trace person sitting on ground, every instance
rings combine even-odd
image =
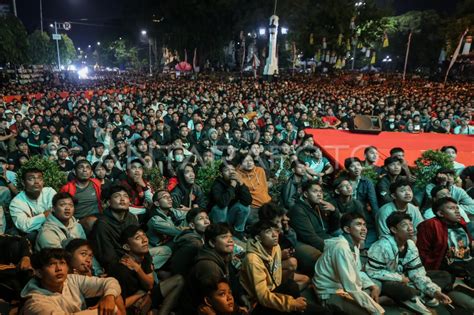
[[[125,253],[120,243],[120,235],[123,230],[130,225],[138,225],[138,221],[135,215],[129,213],[130,197],[127,187],[117,184],[111,187],[103,196],[109,206],[104,210],[103,215],[98,218],[91,233],[91,239],[96,257],[102,267],[107,271],[110,264],[116,262]]]
[[[35,168],[25,170],[22,174],[22,179],[24,186],[24,191],[20,192],[11,202],[9,208],[13,223],[20,232],[25,234],[30,241],[34,243],[38,231],[44,223],[52,210],[52,200],[57,191],[50,187],[44,187],[44,182],[43,171]]]
[[[206,209],[192,208],[186,215],[186,221],[189,227],[189,229],[184,230],[173,239],[173,252],[170,261],[171,270],[172,274],[177,274],[186,275],[193,265],[193,262],[198,252],[204,246],[204,235],[205,231],[210,224],[210,221]]]
[[[157,310],[157,314],[164,315],[169,314],[176,305],[179,296],[183,286],[183,280],[182,276],[178,275],[173,276],[156,284],[154,282],[152,257],[149,252],[148,238],[139,226],[130,225],[121,234],[121,242],[126,254],[116,263],[111,266],[109,275],[117,279],[121,285],[123,298],[127,309],[146,314],[150,309]]]
[[[145,217],[146,209],[147,204],[152,204],[153,193],[148,182],[145,181],[143,177],[144,173],[144,164],[141,159],[135,158],[128,163],[127,168],[127,178],[120,181],[123,186],[127,188],[130,193],[130,213],[137,215],[141,219]]]
[[[109,188],[112,183],[112,181],[107,178],[106,169],[103,163],[101,162],[95,162],[92,166],[93,173],[95,178],[100,182],[102,191],[106,190]]]
[[[205,195],[200,186],[195,183],[195,174],[194,167],[190,164],[184,164],[179,167],[177,173],[178,181],[178,185],[171,191],[171,195],[173,200],[173,207],[181,211],[186,212],[190,210],[195,207],[206,208],[207,206],[207,199]]]
[[[297,246],[297,239],[296,232],[289,226],[289,219],[286,213],[285,209],[272,202],[266,204],[260,209],[259,216],[259,221],[264,221],[269,222],[278,226],[280,230],[279,237],[279,243],[282,255],[281,257],[282,261],[282,282],[286,282],[287,279],[293,279],[298,285],[301,291],[306,288],[310,281],[309,277],[303,274],[297,273],[298,265],[298,260],[294,257],[295,253],[295,249]]]
[[[460,175],[460,178],[462,182],[462,187],[469,196],[473,199],[474,199],[474,166],[469,166],[464,169]]]
[[[396,157],[389,157],[384,160],[384,165],[385,175],[381,176],[377,183],[376,188],[379,206],[381,207],[386,204],[393,201],[390,191],[390,185],[398,180],[402,179],[406,179],[406,177],[400,175],[402,171],[402,162]]]
[[[246,185],[252,197],[252,201],[250,207],[250,213],[247,219],[247,224],[250,225],[254,224],[258,219],[258,210],[262,205],[271,201],[271,197],[269,194],[269,188],[264,168],[256,166],[252,156],[249,154],[242,154],[236,158],[236,161],[239,166],[237,172],[243,184]]]
[[[30,280],[21,292],[22,297],[25,301],[22,311],[26,314],[64,313],[76,313],[86,309],[85,299],[93,297],[102,297],[96,308],[98,309],[99,314],[110,315],[115,314],[126,315],[119,283],[113,278],[106,278],[90,277],[74,274],[68,274],[69,269],[67,263],[69,255],[64,249],[54,248],[46,248],[33,255],[31,261],[36,274],[35,278]]]
[[[291,174],[286,183],[283,184],[282,188],[282,192],[281,196],[283,204],[286,209],[291,209],[299,198],[302,192],[301,189],[302,183],[308,180],[313,177],[307,173],[307,167],[303,161],[299,160],[296,160],[291,163]]]
[[[2,234],[0,236],[0,251],[3,255],[0,255],[0,300],[3,300],[11,304],[14,301],[20,301],[20,293],[25,284],[30,280],[33,271],[30,260],[31,250],[29,241],[25,237]]]
[[[449,197],[444,197],[435,201],[433,205],[433,211],[437,216],[423,222],[418,226],[417,245],[424,267],[428,270],[443,270],[448,271],[453,277],[463,278],[465,282],[470,288],[474,288],[474,281],[471,277],[474,271],[474,260],[471,253],[472,247],[472,237],[460,213],[460,209],[455,200]],[[474,308],[473,294],[464,294],[463,292],[470,292],[460,286],[456,287],[459,291],[449,295],[456,303],[473,312]]]
[[[367,235],[367,228],[364,216],[356,212],[348,212],[341,217],[340,224],[343,231],[343,235],[325,240],[325,250],[314,266],[315,271],[313,279],[313,283],[318,295],[324,306],[332,307],[349,314],[357,315],[368,314],[384,314],[385,310],[378,303],[381,290],[369,277],[362,269],[362,264],[360,258],[360,252]]]
[[[39,251],[43,248],[64,248],[71,239],[79,238],[86,239],[86,235],[82,226],[74,217],[76,200],[68,192],[60,192],[53,197],[52,204],[53,206],[52,215],[48,216],[45,222],[39,231],[36,241],[35,251]]]
[[[195,262],[189,273],[186,283],[186,297],[189,298],[187,308],[189,314],[195,311],[201,302],[200,298],[202,290],[222,278],[230,279],[230,269],[232,254],[234,250],[234,241],[230,226],[225,223],[216,223],[208,226],[205,232],[205,243],[202,249],[200,249],[195,259]]]
[[[65,250],[70,254],[69,267],[69,273],[77,274],[87,276],[91,276],[95,275],[93,268],[93,260],[94,256],[93,253],[92,246],[88,240],[84,239],[73,239],[66,245]]]
[[[241,179],[236,171],[234,166],[230,164],[221,163],[219,167],[220,175],[222,176],[217,177],[212,185],[210,193],[210,201],[209,206],[211,210],[209,216],[213,223],[226,222],[230,224],[234,229],[234,235],[239,238],[243,238],[246,224],[250,209],[250,205],[252,201],[252,197],[247,186],[243,184]]]
[[[74,167],[76,178],[67,183],[61,188],[61,192],[67,192],[77,200],[77,202],[75,206],[74,215],[84,227],[87,232],[91,231],[99,213],[102,213],[102,208],[101,195],[102,191],[100,182],[96,179],[92,177],[93,175],[91,163],[85,159],[77,161]]]
[[[444,146],[439,150],[444,153],[445,153],[449,156],[450,160],[453,164],[454,172],[455,170],[456,175],[460,175],[463,170],[464,170],[465,166],[465,165],[456,161],[457,153],[457,148],[454,146]]]
[[[416,180],[416,178],[412,173],[405,158],[405,152],[403,148],[397,147],[395,147],[390,150],[390,157],[395,157],[399,159],[401,161],[402,171],[400,175],[405,176],[407,176],[406,177],[410,183],[414,183]]]
[[[378,161],[379,157],[378,149],[374,146],[368,146],[368,147],[364,149],[364,156],[365,158],[363,167],[366,168],[370,167],[379,175],[381,175],[383,170],[382,168],[376,165],[377,161]]]
[[[426,271],[422,264],[418,250],[413,240],[415,236],[415,229],[410,215],[406,212],[394,211],[386,218],[386,225],[391,233],[382,235],[380,239],[371,246],[368,252],[368,262],[366,265],[366,272],[371,278],[382,282],[382,295],[388,296],[396,302],[404,305],[422,314],[432,314],[425,306],[436,307],[439,303],[448,304],[452,302],[450,298],[442,292],[440,287],[436,284],[427,276]],[[439,278],[447,277],[449,279],[452,277],[447,273],[443,273]]]
[[[474,215],[474,201],[466,192],[463,188],[457,186],[454,182],[455,174],[454,170],[450,169],[441,169],[436,172],[436,174],[431,183],[426,186],[426,193],[428,196],[433,188],[437,185],[442,185],[447,186],[451,193],[451,197],[457,201],[458,205],[462,205],[464,210],[470,215]]]
[[[240,276],[240,283],[249,296],[251,302],[256,302],[257,304],[251,314],[280,314],[284,312],[301,312],[305,311],[307,304],[306,299],[300,296],[299,287],[293,279],[288,279],[282,284],[281,251],[278,241],[279,227],[269,222],[259,221],[252,228],[251,234],[252,238],[248,240],[246,249],[247,254],[243,261]]]
[[[346,213],[355,212],[360,213],[365,218],[366,212],[361,202],[353,197],[353,192],[351,183],[347,179],[343,177],[339,177],[334,180],[333,184],[334,192],[334,198],[332,202],[339,212],[342,215]]]
[[[227,279],[223,278],[216,283],[211,285],[205,289],[203,294],[204,296],[202,303],[199,307],[198,312],[199,315],[241,315],[248,314],[248,312],[240,307],[234,302],[234,298],[229,283]]]
[[[290,220],[290,224],[296,232],[299,241],[309,245],[317,249],[322,252],[324,248],[324,240],[340,233],[339,224],[340,215],[334,205],[328,202],[323,199],[323,190],[319,182],[312,180],[302,184],[302,196],[295,204],[288,213]]]
[[[408,213],[412,219],[415,230],[414,238],[416,235],[417,226],[424,220],[420,212],[419,208],[412,204],[413,198],[413,192],[410,183],[406,180],[401,179],[390,185],[390,191],[393,201],[384,205],[379,211],[376,218],[379,236],[389,235],[390,231],[386,223],[389,216],[394,212]]]

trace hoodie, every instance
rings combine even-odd
[[[45,222],[39,232],[36,241],[35,251],[39,251],[43,248],[64,248],[70,240],[77,238],[86,239],[86,235],[82,227],[74,217],[71,218],[67,227],[60,221],[56,218],[54,214],[50,214],[47,218]]]
[[[189,229],[183,231],[178,235],[174,238],[174,243],[173,252],[170,263],[172,274],[180,274],[184,275],[187,274],[194,264],[194,260],[199,251],[203,246],[204,243],[203,236],[198,233],[195,230]]]
[[[265,250],[260,242],[252,238],[247,243],[247,254],[242,264],[240,283],[248,294],[252,303],[257,302],[262,306],[284,312],[291,312],[296,310],[295,300],[292,296],[279,293],[271,292],[281,285],[282,278],[281,250],[279,245],[275,246],[270,254]]]
[[[184,175],[184,169],[180,168],[177,170],[178,184],[171,192],[171,196],[173,200],[173,208],[178,208],[182,205],[192,208],[194,204],[198,204],[200,208],[206,208],[207,204],[207,199],[201,187],[194,183],[190,185],[185,182]]]
[[[414,287],[424,294],[432,297],[436,291],[441,291],[440,287],[433,282],[426,274],[426,270],[422,263],[418,250],[415,244],[412,240],[408,240],[406,246],[406,252],[403,256],[399,249],[394,237],[391,235],[382,235],[380,239],[371,246],[368,252],[368,262],[366,265],[366,272],[372,278],[381,281],[392,281],[401,282],[404,276],[408,277],[410,281],[408,285]]]
[[[246,171],[239,168],[237,171],[240,176],[241,176],[243,184],[245,184],[250,192],[252,199],[251,207],[256,208],[260,208],[262,205],[271,201],[271,198],[269,194],[269,189],[264,169],[256,166],[250,171]]]
[[[353,244],[352,239],[344,234],[343,235],[325,240],[325,245],[323,254],[317,261],[315,265],[315,274],[312,281],[322,300],[328,299],[330,295],[344,292],[350,295],[358,305],[365,309],[371,314],[380,314],[384,313],[384,309],[363,290],[375,285],[365,272],[362,271],[359,248]]]
[[[38,279],[34,278],[29,281],[23,289],[21,293],[21,297],[26,300],[23,309],[23,313],[31,315],[40,314],[73,314],[79,312],[82,314],[97,314],[97,309],[89,313],[80,311],[87,309],[85,299],[88,298],[110,295],[117,297],[121,294],[121,289],[119,284],[115,278],[105,278],[91,277],[73,274],[69,274],[63,285],[63,289],[61,293],[52,292],[41,287]]]

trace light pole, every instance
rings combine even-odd
[[[43,31],[43,19],[42,4],[42,0],[40,0],[40,27],[42,33]]]
[[[149,36],[147,36],[147,32],[146,30],[142,30],[141,33],[142,36],[146,36],[146,38],[148,42],[148,46],[149,62],[149,75],[151,76],[153,75],[152,68],[152,60],[151,53],[152,49],[151,44],[151,40]]]
[[[59,40],[60,36],[57,31],[58,27],[56,20],[54,23],[55,34],[55,38],[57,51],[58,69],[60,72],[61,68],[60,54],[59,49]]]

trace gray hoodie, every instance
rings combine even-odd
[[[38,314],[79,314],[98,314],[96,309],[91,312],[86,311],[80,312],[86,309],[85,299],[88,298],[112,295],[117,298],[121,293],[121,289],[117,280],[113,278],[106,278],[90,277],[73,274],[69,274],[63,285],[63,289],[61,293],[52,292],[41,287],[39,281],[35,278],[31,279],[23,289],[20,296],[26,300],[23,310],[23,314],[33,315]]]
[[[44,248],[64,248],[70,240],[77,238],[86,239],[86,235],[81,225],[77,221],[74,217],[71,218],[69,223],[67,227],[54,216],[54,214],[50,214],[47,218],[45,222],[41,228],[37,237],[36,242],[35,250],[38,251]]]

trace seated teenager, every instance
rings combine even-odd
[[[234,166],[230,164],[223,163],[219,166],[220,176],[216,178],[216,179],[212,185],[210,193],[210,202],[209,207],[211,210],[209,216],[214,223],[223,222],[227,222],[234,228],[235,236],[243,238],[243,236],[247,220],[250,210],[250,205],[252,201],[252,197],[247,186],[243,184],[241,178],[237,173]]]
[[[280,228],[279,239],[279,243],[282,255],[281,259],[282,261],[282,280],[284,283],[288,279],[293,279],[298,285],[301,291],[309,284],[310,278],[304,274],[296,273],[298,266],[298,261],[294,256],[297,243],[297,237],[295,231],[289,226],[289,218],[287,217],[285,209],[272,202],[263,205],[259,213],[259,221],[264,221],[271,222]]]
[[[131,225],[124,230],[121,235],[121,242],[125,252],[118,263],[113,264],[110,268],[110,275],[116,278],[119,282],[122,288],[122,296],[124,299],[126,308],[143,314],[148,312],[150,309],[157,310],[157,314],[169,314],[175,306],[183,286],[183,281],[181,276],[177,275],[171,277],[156,284],[154,281],[152,257],[149,252],[148,239],[145,233],[137,226]]]
[[[173,252],[170,260],[171,272],[174,274],[186,275],[193,265],[194,259],[199,251],[204,246],[204,235],[206,228],[211,224],[207,213],[205,209],[195,208],[187,212],[186,219],[189,229],[184,230],[173,239]]]
[[[195,173],[194,168],[192,164],[186,164],[180,166],[177,171],[178,185],[171,191],[171,195],[173,200],[173,207],[181,211],[187,212],[194,207],[206,208],[207,204],[207,199],[205,195],[200,186],[195,183]]]
[[[397,212],[408,214],[412,219],[415,230],[414,238],[416,235],[416,227],[424,220],[420,212],[419,208],[412,203],[414,195],[410,184],[407,180],[400,180],[390,185],[390,190],[393,200],[393,201],[388,203],[381,207],[376,217],[379,236],[388,235],[390,231],[386,223],[386,221],[390,214]]]
[[[93,269],[93,251],[91,246],[89,242],[85,239],[73,239],[66,245],[65,250],[70,254],[69,267],[70,267],[69,272],[75,274],[87,276],[91,276],[95,275]]]
[[[467,228],[466,222],[462,218],[456,201],[449,197],[438,199],[433,205],[433,211],[436,216],[420,224],[418,230],[417,244],[422,262],[427,270],[444,270],[449,272],[453,276],[463,278],[465,283],[472,288],[474,287],[474,279],[470,278],[474,271],[474,260],[471,253],[472,247],[472,236]],[[472,298],[474,291],[464,290],[458,286],[454,289],[460,289],[461,293],[452,293],[455,295],[450,295],[456,303],[474,312],[474,302]],[[471,293],[467,296],[461,296],[462,291]]]
[[[362,248],[367,235],[367,228],[364,216],[356,212],[350,212],[343,215],[340,222],[343,233],[343,235],[325,240],[325,250],[315,265],[315,274],[313,278],[313,283],[318,295],[324,306],[328,306],[352,315],[367,314],[384,314],[385,311],[378,303],[380,292],[380,287],[375,284],[362,269],[360,257],[360,248]]]
[[[240,277],[240,283],[249,296],[250,301],[257,304],[252,313],[253,314],[277,314],[293,312],[304,312],[307,306],[306,299],[300,296],[299,287],[293,279],[288,279],[282,284],[281,251],[278,241],[279,230],[278,226],[269,222],[259,221],[252,228],[251,234],[252,238],[247,241],[247,254],[243,262]]]
[[[53,206],[52,215],[49,215],[38,234],[36,242],[36,252],[44,248],[64,248],[67,243],[72,239],[79,238],[86,239],[86,235],[83,228],[74,216],[75,210],[75,204],[76,200],[68,192],[60,192],[53,197],[52,204]]]
[[[22,309],[24,314],[28,314],[77,313],[86,310],[85,298],[102,297],[97,306],[97,310],[92,310],[81,314],[101,314],[117,314],[126,315],[121,293],[121,289],[119,283],[114,278],[106,278],[90,277],[74,274],[68,274],[69,269],[67,262],[69,255],[64,249],[53,249],[48,248],[42,250],[32,256],[32,264],[35,271],[35,278],[30,280],[22,291],[21,296],[26,300]]]
[[[368,262],[366,266],[366,272],[373,279],[382,282],[382,295],[386,295],[396,302],[404,305],[411,309],[423,314],[431,314],[430,310],[425,306],[435,307],[440,303],[449,304],[452,302],[450,298],[442,292],[440,287],[427,276],[426,271],[422,264],[418,250],[413,240],[415,234],[415,230],[410,215],[404,212],[396,211],[389,215],[385,222],[391,234],[382,236],[379,240],[372,245],[368,252]],[[446,277],[450,278],[449,273]]]
[[[194,265],[190,271],[186,283],[186,292],[187,304],[185,305],[187,313],[192,313],[196,311],[197,307],[200,303],[200,292],[206,287],[222,278],[230,279],[230,273],[232,254],[234,250],[234,242],[231,229],[227,223],[217,223],[207,226],[205,233],[205,243],[196,256]]]

